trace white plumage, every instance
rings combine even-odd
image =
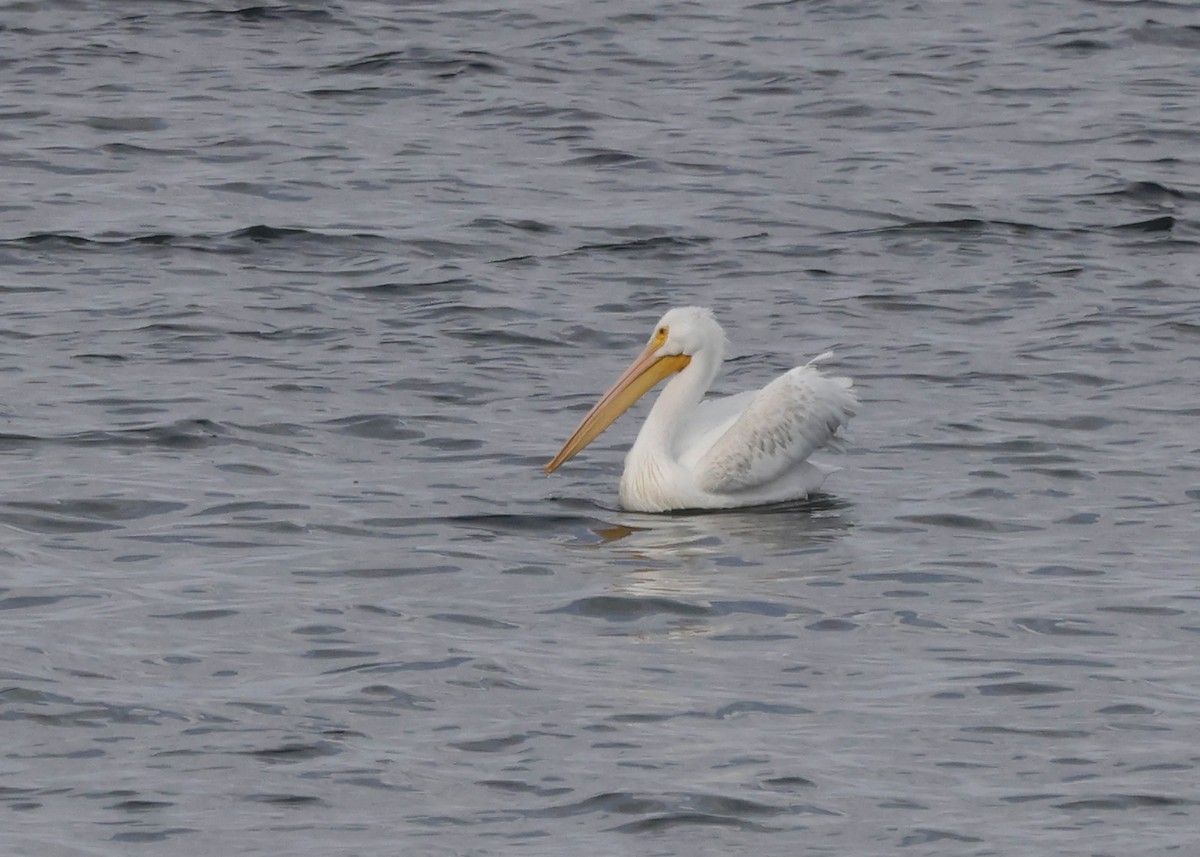
[[[830,469],[807,461],[811,453],[827,445],[854,413],[857,403],[850,378],[824,376],[815,365],[833,356],[829,352],[783,374],[761,389],[712,400],[702,400],[723,363],[725,336],[709,309],[685,306],[668,311],[659,322],[645,350],[594,407],[545,470],[549,473],[582,449],[659,380],[672,375],[651,410],[626,460],[620,483],[621,506],[633,511],[660,512],[678,509],[731,508],[803,498],[820,486]]]

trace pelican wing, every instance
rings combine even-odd
[[[813,365],[832,356],[827,353],[782,375],[751,396],[740,416],[721,421],[727,427],[697,459],[694,466],[698,487],[713,494],[735,493],[767,484],[783,475],[830,441],[839,427],[848,422],[858,404],[849,378],[825,376]]]
[[[694,468],[703,455],[741,416],[754,398],[760,394],[761,390],[750,390],[724,397],[703,400],[697,405],[695,413],[682,427],[677,448],[681,463],[687,468]]]

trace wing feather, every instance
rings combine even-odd
[[[734,493],[766,484],[778,478],[830,442],[839,428],[847,423],[858,407],[850,378],[825,376],[814,365],[833,356],[827,353],[780,376],[756,393],[742,412],[697,460],[695,469],[698,486],[704,491],[720,494]]]
[[[684,426],[678,441],[677,450],[682,464],[690,469],[694,467],[703,455],[740,417],[760,390],[750,390],[724,397],[705,399],[698,404],[696,411]]]

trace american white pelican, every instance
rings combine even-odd
[[[681,509],[731,508],[805,498],[834,470],[807,461],[810,454],[829,443],[839,427],[847,423],[857,405],[850,378],[824,376],[814,365],[833,356],[828,352],[781,375],[763,388],[702,402],[723,361],[726,336],[708,308],[684,307],[669,310],[659,321],[645,349],[595,405],[554,458],[543,468],[549,474],[578,453],[659,381],[673,375],[660,394],[627,456],[619,488],[621,505],[630,511],[657,512]]]

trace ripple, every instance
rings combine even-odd
[[[325,423],[341,433],[356,437],[386,440],[400,440],[419,439],[425,436],[422,431],[406,427],[404,423],[393,415],[379,414],[342,417]]]
[[[902,837],[899,844],[903,847],[918,845],[924,845],[940,841],[971,844],[983,842],[981,838],[947,830],[919,828]]]
[[[110,841],[122,843],[140,843],[162,842],[176,836],[198,832],[198,828],[182,827],[172,827],[154,831],[131,831],[115,833]]]
[[[103,521],[132,521],[181,510],[187,508],[187,503],[172,501],[148,500],[125,498],[83,498],[51,502],[31,501],[11,501],[5,504],[10,508],[49,513],[55,516],[64,515]]]
[[[1085,620],[1079,620],[1045,617],[1019,617],[1014,619],[1014,624],[1019,627],[1035,633],[1059,636],[1116,636],[1111,632],[1087,627],[1090,623]]]
[[[430,619],[451,623],[498,630],[510,630],[520,627],[515,624],[485,617],[466,614],[438,613],[430,615]]]
[[[662,614],[686,617],[715,616],[716,612],[711,606],[692,603],[664,597],[598,596],[591,596],[573,601],[569,604],[551,612],[569,613],[594,618],[602,618],[612,621],[631,621],[653,615]]]
[[[309,743],[291,742],[268,748],[246,751],[246,753],[266,762],[278,764],[295,764],[318,758],[337,755],[343,751],[336,744],[326,741],[317,741]]]
[[[1056,808],[1067,810],[1110,811],[1132,810],[1146,808],[1187,807],[1199,805],[1196,800],[1160,794],[1111,794],[1109,795],[1071,800],[1055,804]]]
[[[522,733],[500,737],[459,742],[452,742],[450,746],[460,750],[482,753],[494,753],[518,746],[526,742],[530,736]]]
[[[166,809],[176,805],[173,801],[160,801],[141,799],[129,799],[120,801],[105,808],[115,810],[133,813],[144,813],[162,809]]]
[[[977,688],[981,695],[988,696],[1032,696],[1067,692],[1072,689],[1068,687],[1046,683],[1028,681],[1014,681],[980,685]]]
[[[293,808],[307,808],[313,806],[327,806],[327,802],[317,796],[286,793],[253,793],[240,796],[242,800],[253,803],[260,803]]]
[[[1035,531],[1042,528],[1037,526],[985,519],[981,517],[958,513],[940,513],[940,514],[897,515],[897,520],[934,526],[990,533],[1011,533]]]
[[[630,822],[610,828],[614,832],[639,834],[644,833],[660,833],[679,826],[716,826],[727,827],[746,832],[771,832],[777,828],[738,818],[698,812],[679,812],[666,814]]]
[[[152,614],[154,618],[179,619],[193,621],[205,621],[226,618],[238,615],[240,611],[233,609],[201,609],[199,610],[187,611],[178,613],[158,614]]]
[[[1082,738],[1090,736],[1090,732],[1085,729],[1059,729],[1045,728],[1041,729],[1033,728],[1028,729],[1002,726],[983,726],[979,727],[963,727],[962,732],[985,735],[1004,735],[1016,738],[1031,737],[1056,740]]]

